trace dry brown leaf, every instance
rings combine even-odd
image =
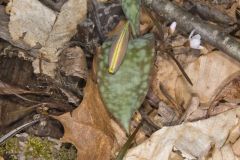
[[[237,125],[237,126],[233,128],[229,136],[227,141],[231,143],[237,142],[236,141],[240,136],[240,124]]]
[[[40,1],[24,0],[18,1],[20,0],[11,0],[8,5],[9,9],[11,10],[10,13],[9,31],[13,40],[16,41],[21,39],[27,44],[33,47],[38,43],[44,45],[46,40],[48,37],[48,33],[51,32],[52,26],[53,25],[56,18],[56,14],[51,10],[43,5]]]
[[[90,77],[87,82],[84,92],[85,93],[84,98],[79,107],[72,112],[72,117],[70,113],[66,113],[62,115],[54,118],[58,119],[63,125],[65,133],[62,140],[69,142],[75,145],[78,151],[78,159],[80,160],[84,159],[91,160],[109,160],[111,157],[112,148],[116,148],[115,143],[117,143],[115,139],[114,131],[116,131],[116,126],[114,130],[111,126],[111,120],[106,110],[98,92],[97,86]]]
[[[232,148],[230,144],[225,144],[221,149],[222,160],[235,160],[235,156],[233,152]]]
[[[216,99],[216,101],[224,100],[225,101],[229,103],[238,104],[240,101],[240,77],[236,77],[235,79],[225,86],[217,96],[215,99]]]
[[[0,123],[0,129],[5,128],[6,130],[7,125],[8,125],[16,121],[17,120],[27,116],[27,114],[29,114],[33,112],[35,107],[25,107],[20,103],[14,104],[15,102],[8,101],[10,100],[8,99],[0,98],[0,118],[1,116]],[[20,88],[9,85],[5,83],[0,80],[0,95],[14,95],[23,100],[25,100],[28,102],[32,100],[26,99],[26,98],[21,96],[21,94],[31,93],[31,92]]]
[[[240,156],[240,138],[233,144],[232,148],[235,155],[236,154],[238,156]]]
[[[212,146],[218,149],[222,147],[228,137],[230,130],[236,126],[239,120],[240,110],[239,108],[237,109],[231,110],[210,118],[208,119],[190,123],[184,123],[180,125],[171,127],[164,127],[156,132],[147,140],[141,144],[129,150],[124,160],[137,160],[141,159],[146,160],[168,160],[169,157],[173,149],[180,151],[185,158],[190,159],[200,159],[208,155]],[[227,145],[221,151],[224,157],[231,157],[232,155]]]
[[[173,61],[163,56],[158,56],[155,65],[153,73],[153,79],[151,85],[151,87],[155,95],[156,95],[162,100],[169,104],[169,102],[159,88],[160,82],[165,88],[165,89],[178,105],[182,105],[186,109],[190,103],[192,95],[198,96],[200,100],[200,104],[202,104],[207,107],[214,101],[216,97],[222,89],[234,79],[239,76],[240,72],[240,68],[239,63],[229,57],[225,56],[222,52],[218,51],[214,51],[206,55],[201,56],[197,60],[190,63],[185,67],[185,71],[190,78],[193,83],[193,86],[190,86],[186,80],[181,75],[177,67]]]
[[[58,55],[64,47],[64,44],[70,40],[72,36],[76,33],[77,25],[85,18],[87,10],[87,0],[68,0],[62,7],[59,14],[57,14],[53,11],[48,8],[38,1],[26,0],[12,0],[8,5],[11,10],[10,15],[9,30],[13,40],[21,40],[32,47],[36,46],[40,44],[42,47],[40,50],[40,52],[43,57],[48,59],[51,63],[44,61],[42,63],[42,73],[46,74],[52,77],[55,75],[54,71],[56,68],[56,63],[58,60]],[[37,60],[33,63],[35,73],[40,73],[39,64],[39,59],[35,59]]]
[[[167,93],[163,93],[160,89],[160,84],[164,87],[167,92],[173,99],[173,100],[179,104],[183,103],[181,102],[179,102],[178,99],[178,94],[185,98],[187,98],[186,102],[190,101],[191,97],[191,94],[187,88],[187,91],[185,86],[187,82],[186,81],[181,75],[181,74],[178,68],[172,59],[163,55],[158,55],[153,70],[151,86],[151,88],[154,94],[156,95],[162,100],[166,103],[172,105],[166,97],[165,94]],[[184,88],[181,90],[181,93],[176,93],[176,87],[181,88]],[[177,86],[176,85],[176,83],[178,79],[182,79],[182,83]],[[181,86],[184,85],[183,87]]]
[[[107,37],[110,38],[118,35],[121,31],[126,23],[126,20],[120,20],[116,27],[111,31],[107,33]]]
[[[219,148],[214,148],[212,155],[211,160],[222,160],[222,157],[221,152]]]
[[[208,110],[208,115],[211,116],[216,115],[220,113],[224,112],[231,109],[238,108],[239,106],[239,105],[232,103],[220,103],[219,105],[215,106],[212,108]]]
[[[141,8],[140,17],[140,31],[141,35],[143,35],[150,31],[153,27],[153,22],[149,15],[148,14],[145,10]]]
[[[170,160],[184,160],[184,158],[182,156],[175,152],[171,152],[169,159]]]
[[[60,80],[62,86],[61,90],[65,95],[68,99],[68,101],[76,106],[80,105],[80,98],[78,97],[82,97],[83,93],[82,92],[82,88],[83,86],[81,82],[87,79],[87,74],[88,72],[87,67],[87,63],[86,58],[81,48],[79,47],[71,47],[63,50],[59,56],[58,68],[59,74],[57,74],[56,79]]]
[[[236,12],[237,6],[238,8],[238,3],[233,3],[231,7],[230,8],[226,10],[226,12],[233,20],[233,22],[237,22]]]
[[[16,41],[18,42],[13,41],[9,32],[8,26],[9,22],[9,15],[6,14],[5,9],[5,8],[7,8],[2,5],[0,5],[0,35],[1,39],[3,39],[12,44],[15,46],[16,46],[23,49],[29,49],[29,46],[28,46],[22,42],[20,41]],[[1,50],[2,48],[4,46],[1,46]]]
[[[61,53],[60,56],[59,61],[59,65],[61,72],[62,72],[67,76],[73,76],[85,79],[87,79],[87,65],[86,58],[81,48],[79,47],[75,47],[71,48],[68,48]]]
[[[180,120],[180,122],[186,121],[190,119],[189,118],[193,119],[197,119],[199,117],[194,117],[192,116],[194,112],[196,112],[199,106],[199,99],[200,98],[196,97],[193,96],[187,109],[184,113]]]
[[[229,57],[225,56],[222,52],[218,51],[215,51],[200,57],[198,60],[194,62],[189,64],[185,69],[186,72],[192,81],[193,83],[193,87],[191,87],[191,92],[197,94],[200,100],[200,103],[205,104],[206,106],[210,104],[214,99],[218,93],[219,92],[231,81],[239,75],[240,68],[239,63]],[[176,83],[176,86],[181,85],[182,81],[181,83],[180,81]]]
[[[62,46],[71,39],[73,35],[77,32],[77,25],[85,18],[87,10],[87,1],[85,0],[68,0],[62,7],[60,12],[57,17],[57,18],[54,23],[46,41],[44,44],[44,47],[40,50],[45,54],[44,56],[49,59],[53,61],[56,61],[55,57],[54,56],[52,60],[51,54],[55,54],[56,52],[61,53],[57,50],[64,47]]]
[[[157,57],[153,70],[153,74],[151,86],[153,93],[158,96],[161,100],[164,100],[168,105],[169,103],[166,97],[164,96],[159,87],[160,83],[163,85],[170,95],[174,98],[175,90],[174,92],[176,80],[178,75],[179,75],[174,65],[174,62],[170,60],[170,59],[163,56],[157,56]]]
[[[0,95],[11,95],[18,94],[31,93],[31,92],[17,87],[11,86],[5,83],[0,80]]]
[[[104,2],[102,3],[107,2],[110,0],[97,0],[97,2]]]

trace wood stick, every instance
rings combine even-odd
[[[239,61],[240,61],[240,44],[237,40],[237,39],[231,36],[222,30],[218,27],[212,24],[210,24],[197,17],[194,16],[180,7],[173,3],[168,0],[145,0],[145,4],[153,8],[153,10],[161,16],[170,21],[176,21],[177,23],[177,27],[181,30],[188,33],[195,29],[196,32],[201,35],[202,39],[225,53]]]

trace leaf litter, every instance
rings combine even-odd
[[[151,82],[146,82],[151,87],[146,87],[147,97],[143,96],[141,101],[128,94],[129,88],[120,92],[115,100],[121,100],[124,96],[130,102],[136,101],[141,105],[139,112],[134,108],[135,116],[128,116],[127,121],[131,120],[129,133],[133,132],[138,123],[144,123],[139,131],[131,148],[123,159],[207,159],[211,160],[226,159],[236,159],[240,157],[239,102],[239,62],[225,55],[222,51],[216,50],[215,46],[210,46],[201,34],[201,46],[205,49],[197,50],[189,45],[188,35],[179,28],[177,23],[174,32],[169,32],[169,23],[159,18],[158,26],[154,17],[158,16],[154,11],[146,12],[144,8],[139,9],[140,1],[136,2],[135,10],[131,13],[127,5],[129,1],[123,1],[125,17],[136,24],[131,24],[133,31],[141,35],[141,36],[150,32],[157,33],[160,38],[155,38],[156,52],[155,59],[151,73]],[[44,78],[43,74],[51,77],[49,81],[58,89],[57,94],[64,95],[62,101],[70,106],[78,106],[75,110],[70,109],[64,114],[57,116],[48,115],[58,120],[63,124],[64,134],[61,141],[73,143],[78,150],[77,159],[114,159],[127,139],[126,133],[116,121],[118,112],[107,108],[108,98],[104,97],[99,80],[107,80],[97,74],[96,67],[90,67],[97,64],[91,60],[97,54],[96,48],[101,45],[100,38],[101,27],[95,24],[96,19],[90,23],[91,18],[87,13],[87,1],[81,0],[76,1],[70,0],[63,2],[57,10],[45,5],[46,2],[23,0],[11,0],[6,8],[7,12],[3,14],[2,27],[3,32],[0,31],[0,37],[28,52],[33,56],[35,60],[30,60],[33,65],[34,74]],[[235,14],[239,6],[238,2],[223,1],[205,2],[182,2],[178,0],[178,4],[196,16],[201,17],[205,22],[226,28],[223,32],[238,37],[239,32],[234,25],[239,20]],[[121,12],[112,13],[111,2],[96,7],[102,12],[95,11],[99,15],[103,33],[109,39],[121,29],[122,16],[117,15]],[[30,89],[25,86],[8,83],[4,78],[0,78],[0,90],[1,96],[17,96],[32,94],[42,96],[38,90]],[[193,84],[192,86],[188,83],[181,70],[169,53],[174,55],[181,65]],[[2,57],[11,57],[14,52],[11,48],[3,46],[3,51],[0,47]],[[14,98],[9,98],[8,106],[13,105]],[[108,82],[104,85],[108,87],[117,83]],[[48,100],[56,98],[48,93],[44,96],[49,96]],[[84,90],[80,89],[83,82],[87,82]],[[127,85],[125,81],[120,81],[122,88]],[[107,33],[119,22],[120,22],[111,33]],[[108,67],[106,62],[100,70]],[[91,30],[93,38],[86,31]],[[106,15],[107,19],[102,20],[102,15]],[[127,66],[126,73],[132,69]],[[77,25],[86,27],[82,30]],[[20,104],[15,106],[21,108],[22,100]],[[12,124],[11,120],[4,125]],[[143,63],[139,63],[139,67],[143,67]],[[119,4],[114,4],[115,10]],[[202,14],[203,9],[208,14]],[[140,14],[140,19],[134,19]],[[84,21],[87,15],[89,21]],[[112,27],[107,27],[110,21]],[[76,41],[81,42],[76,47]],[[43,100],[35,97],[34,100]],[[26,111],[23,115],[30,114]],[[5,4],[9,1],[0,2]],[[124,75],[123,79],[129,76]],[[224,18],[216,17],[218,15]],[[8,26],[9,32],[6,32]],[[159,39],[163,38],[164,42]]]
[[[87,10],[87,0],[70,0],[65,3],[62,7],[59,13],[56,13],[42,4],[42,3],[38,1],[34,1],[24,0],[22,1],[14,0],[9,2],[10,14],[9,31],[13,40],[20,40],[32,47],[40,45],[39,53],[37,53],[41,55],[34,55],[38,57],[42,56],[50,62],[39,62],[38,58],[33,64],[35,73],[40,73],[39,63],[43,63],[42,66],[42,72],[47,75],[53,77],[55,76],[54,70],[56,69],[56,63],[60,51],[64,48],[64,44],[70,40],[72,36],[76,33],[77,25],[79,23],[85,18]]]
[[[65,131],[62,140],[65,141],[70,142],[74,144],[78,150],[78,159],[109,159],[113,157],[112,152],[112,148],[118,148],[113,145],[119,145],[115,136],[115,133],[111,125],[112,123],[108,113],[99,95],[96,83],[92,79],[92,77],[89,77],[86,86],[84,90],[85,93],[84,98],[79,107],[71,113],[66,113],[62,115],[54,118],[59,120],[63,125]]]

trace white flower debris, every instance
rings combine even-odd
[[[174,22],[172,22],[169,28],[170,28],[170,34],[173,34],[174,33],[176,29],[177,24],[174,20]]]
[[[190,34],[189,36],[190,48],[202,50],[201,49],[205,48],[199,44],[201,44],[201,36],[198,34],[197,34],[193,36],[193,35],[195,31],[194,29]]]

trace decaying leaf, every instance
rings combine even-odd
[[[181,77],[180,76],[181,74],[177,66],[173,60],[163,55],[158,55],[160,56],[157,56],[153,70],[153,75],[151,84],[151,88],[154,94],[158,96],[160,99],[168,104],[174,105],[170,102],[166,95],[167,94],[171,97],[174,102],[172,103],[176,103],[177,101],[176,95],[175,91],[176,87],[182,87],[180,86],[176,86],[176,82],[179,77],[183,79],[182,80],[183,84],[184,84],[188,83]],[[191,94],[190,96],[189,92],[184,92],[180,94],[185,97],[189,100],[191,99]],[[162,89],[160,89],[160,84],[163,88],[164,86],[164,90]],[[176,110],[180,111],[180,108],[175,108]],[[167,93],[163,92],[166,91]]]
[[[212,52],[202,56],[196,60],[190,63],[185,67],[185,71],[193,83],[193,86],[190,86],[182,76],[177,67],[171,60],[166,58],[163,56],[158,56],[154,70],[153,79],[151,85],[151,87],[154,92],[160,99],[165,101],[169,103],[166,97],[159,88],[159,84],[162,84],[165,88],[170,96],[176,101],[178,105],[182,105],[185,109],[190,104],[191,98],[193,94],[198,96],[201,104],[205,105],[205,107],[209,107],[209,104],[211,104],[222,89],[230,82],[239,76],[240,70],[239,64],[231,58],[224,56],[223,52],[217,51]]]
[[[130,24],[132,28],[133,35],[135,35],[139,34],[140,23],[139,16],[140,10],[140,6],[141,0],[122,0],[121,2],[122,4],[122,8],[124,12],[124,13],[129,21],[130,21]]]
[[[225,56],[222,52],[218,51],[214,51],[206,55],[202,56],[195,62],[189,64],[185,69],[186,72],[192,81],[193,83],[193,87],[191,88],[191,92],[197,94],[199,98],[201,103],[207,106],[211,103],[220,91],[230,82],[234,79],[239,76],[240,67],[238,63],[231,58]],[[176,86],[181,85],[181,82],[176,81]]]
[[[232,128],[237,125],[239,120],[240,108],[231,110],[210,118],[205,120],[189,123],[184,123],[180,125],[171,127],[164,127],[158,131],[153,134],[150,138],[141,144],[129,150],[129,151],[123,160],[137,160],[141,159],[148,160],[168,160],[169,157],[173,149],[180,151],[185,158],[190,159],[200,159],[208,155],[211,148],[221,149],[222,154],[225,152],[223,156],[228,156],[229,152],[228,151],[228,144],[224,145]]]
[[[32,47],[38,46],[42,47],[39,51],[43,57],[49,60],[49,62],[42,61],[42,73],[46,74],[54,78],[54,71],[56,68],[56,63],[58,59],[58,55],[66,42],[68,42],[75,33],[76,31],[77,24],[84,19],[87,11],[87,0],[68,0],[62,7],[59,14],[57,14],[38,1],[26,0],[13,0],[8,4],[11,10],[10,15],[9,29],[12,39],[16,41],[21,40]],[[38,58],[34,64],[34,73],[40,73],[39,63],[40,63]]]
[[[237,107],[240,101],[240,83],[239,79],[240,77],[238,76],[225,86],[218,94],[215,99],[213,104],[209,107],[211,107],[208,112],[209,115],[214,115],[223,112],[223,111]]]
[[[239,139],[233,144],[232,148],[235,155],[236,154],[238,156],[240,156],[240,139]]]
[[[57,77],[61,86],[61,90],[67,97],[69,102],[77,106],[79,105],[83,95],[82,90],[83,87],[85,83],[84,83],[87,78],[87,65],[86,58],[81,48],[79,47],[71,47],[63,50],[59,56],[58,68],[59,68],[58,72]]]
[[[37,112],[46,114],[46,112],[52,115],[58,115],[67,112],[72,111],[75,107],[68,102],[65,95],[60,93],[59,89],[55,85],[57,84],[43,76],[38,77],[33,74],[33,69],[31,63],[32,58],[27,58],[29,57],[20,50],[20,51],[14,47],[7,47],[0,55],[0,118],[0,131],[2,134],[23,124],[31,119],[33,114]],[[57,125],[50,120],[47,120],[45,124],[40,127],[32,127],[31,133],[33,129],[35,135],[44,136],[61,137],[62,133],[61,126]],[[29,129],[27,132],[30,133]]]
[[[23,118],[24,117],[28,114],[32,113],[35,109],[37,107],[27,107],[27,106],[20,103],[15,104],[8,99],[4,99],[4,97],[0,97],[0,107],[1,109],[0,113],[1,117],[0,124],[0,130],[3,128],[19,119]],[[16,87],[11,86],[5,83],[0,80],[0,96],[13,95],[26,102],[35,102],[22,96],[21,95],[21,94],[32,93],[32,92]]]
[[[18,94],[31,93],[31,92],[20,88],[11,86],[5,83],[0,80],[0,95],[11,95]]]
[[[28,104],[16,103],[7,99],[3,97],[0,97],[0,104],[1,108],[0,117],[1,115],[0,124],[0,132],[2,133],[7,131],[11,125],[27,117],[28,117],[29,114],[33,113],[36,109],[36,107],[32,107]]]
[[[42,3],[51,9],[55,11],[58,11],[59,12],[62,6],[67,0],[62,0],[54,1],[44,0],[40,0],[41,4]]]
[[[59,53],[58,49],[63,47],[65,43],[69,41],[76,32],[77,28],[77,24],[79,24],[85,18],[87,10],[87,1],[85,0],[68,0],[62,7],[60,12],[57,17],[54,24],[53,25],[51,31],[48,35],[48,37],[45,43],[44,42],[44,46],[41,50],[41,51],[44,55],[47,58],[54,61],[56,60],[55,57],[51,58],[51,54],[53,54],[57,52]]]
[[[63,124],[64,128],[64,135],[62,140],[69,142],[75,145],[78,150],[78,160],[84,159],[93,160],[109,160],[111,157],[111,150],[114,146],[115,139],[113,130],[111,126],[111,120],[101,100],[98,90],[97,86],[89,76],[84,92],[85,93],[84,98],[79,107],[70,114],[69,112],[55,118],[59,120]]]
[[[64,49],[61,53],[59,57],[58,67],[58,71],[57,78],[61,87],[61,91],[67,96],[69,102],[77,106],[79,105],[83,95],[82,90],[85,84],[85,82],[87,78],[87,65],[86,58],[81,48],[77,47],[69,47],[71,48]]]
[[[81,48],[79,47],[75,47],[71,48],[68,48],[62,52],[59,58],[59,62],[60,72],[67,76],[79,77],[80,78],[87,79],[87,65],[86,58]]]
[[[21,39],[26,43],[33,47],[38,43],[44,45],[49,33],[51,32],[52,26],[53,25],[56,18],[56,14],[51,10],[44,6],[41,2],[37,1],[25,0],[17,1],[19,0],[12,0],[8,5],[11,10],[10,15],[9,29],[12,39],[16,41],[17,40]]]
[[[102,55],[99,56],[98,72],[99,88],[102,98],[106,106],[109,110],[114,116],[122,125],[128,131],[129,122],[133,112],[138,108],[143,101],[148,89],[148,84],[149,74],[152,64],[153,55],[152,40],[152,35],[148,35],[148,38],[140,38],[129,41],[127,52],[123,62],[119,70],[114,74],[110,74],[108,71],[108,56],[111,45],[108,41],[103,44]]]
[[[235,156],[233,152],[232,148],[230,144],[228,144],[224,145],[221,149],[221,153],[222,157],[223,160],[235,160]]]
[[[142,35],[146,34],[152,29],[154,25],[153,21],[149,15],[149,14],[146,10],[146,9],[141,8],[140,11],[141,9],[140,16],[140,34]]]
[[[5,11],[5,7],[2,5],[0,5],[0,35],[1,39],[3,39],[7,41],[15,46],[20,47],[18,48],[28,49],[31,47],[27,45],[21,41],[13,41],[9,32],[8,26],[9,20],[9,15],[7,15]]]
[[[192,119],[196,119],[200,117],[194,117],[194,113],[197,113],[195,112],[199,113],[196,115],[201,116],[203,115],[201,114],[198,112],[197,112],[199,107],[199,98],[197,97],[192,97],[192,98],[189,105],[188,106],[187,110],[186,110],[180,120],[180,122],[186,121],[190,119],[190,118]]]

